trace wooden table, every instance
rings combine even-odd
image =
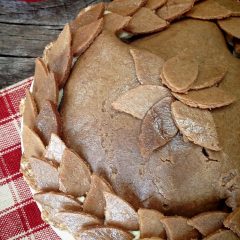
[[[18,0],[0,0],[0,89],[22,80],[34,74],[34,58],[41,56],[44,48],[47,44],[55,39],[65,24],[74,18],[80,10],[90,4],[100,2],[100,0],[48,0],[37,2],[31,2],[31,3]]]

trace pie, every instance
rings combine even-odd
[[[41,205],[44,220],[62,230],[67,230],[75,239],[88,240],[107,240],[150,239],[167,239],[174,240],[197,239],[240,239],[240,223],[239,219],[240,199],[240,60],[233,55],[227,46],[224,36],[229,37],[229,33],[235,32],[232,38],[238,39],[237,28],[234,24],[240,21],[236,13],[240,3],[234,0],[215,1],[209,0],[198,2],[182,0],[161,2],[146,0],[115,0],[109,3],[100,3],[81,10],[76,19],[66,25],[56,40],[46,46],[42,57],[36,59],[34,80],[32,90],[28,93],[23,105],[22,136],[23,154],[21,164],[21,170],[27,182],[35,191],[34,199]],[[226,6],[236,4],[236,12]]]

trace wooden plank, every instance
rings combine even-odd
[[[11,0],[0,0],[0,22],[5,23],[31,24],[40,25],[63,25],[73,19],[81,9],[85,7],[90,4],[100,2],[100,0],[52,0],[30,3],[21,1]]]
[[[32,57],[41,56],[44,48],[51,41],[55,40],[60,32],[61,27],[45,26],[21,25],[10,24],[0,23],[0,44],[1,48],[0,51],[1,56],[7,56],[28,57]]]
[[[34,58],[25,58],[5,57],[0,57],[0,89],[15,83],[33,75],[34,71]]]

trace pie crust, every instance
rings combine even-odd
[[[54,227],[55,231],[64,239],[100,240],[161,239],[179,240],[190,239],[213,239],[217,236],[240,238],[240,225],[237,221],[240,207],[240,85],[240,61],[230,53],[217,23],[186,18],[212,19],[227,18],[234,13],[223,5],[208,0],[198,3],[170,0],[157,4],[157,1],[135,0],[115,0],[108,4],[99,3],[82,10],[74,21],[66,25],[56,41],[49,44],[45,49],[42,58],[37,58],[33,85],[22,107],[22,152],[21,171],[35,195],[36,200],[42,212],[43,219]],[[217,6],[217,9],[209,9],[208,5]],[[227,14],[217,15],[219,10]],[[155,226],[162,228],[156,231]],[[210,223],[205,225],[204,219]]]

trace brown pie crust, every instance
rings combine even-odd
[[[76,31],[81,27],[85,25],[87,25],[98,20],[99,19],[103,17],[103,12],[104,14],[105,7],[104,3],[99,3],[94,5],[93,5],[88,8],[84,8],[84,9],[80,11],[76,18],[69,24],[72,33],[75,34]]]
[[[62,124],[60,115],[57,109],[57,105],[50,101],[45,101],[35,121],[35,126],[36,130],[46,146],[49,142],[51,137],[51,134],[55,134],[59,136],[61,136],[62,132]]]
[[[219,211],[213,211],[211,212],[207,212],[199,214],[190,219],[189,219],[187,223],[192,226],[200,232],[203,236],[207,236],[215,232],[223,227],[223,222],[226,217],[227,217],[228,213]]]
[[[240,225],[238,220],[240,200],[239,164],[236,160],[239,155],[236,133],[239,125],[237,121],[239,100],[226,92],[239,96],[237,80],[239,73],[239,62],[227,52],[224,40],[216,24],[197,20],[184,20],[174,23],[164,31],[138,40],[131,38],[129,43],[125,43],[117,38],[131,36],[122,29],[129,30],[130,25],[134,34],[151,33],[160,29],[150,22],[161,19],[150,10],[161,6],[157,13],[167,10],[165,18],[170,21],[180,17],[192,8],[193,2],[180,3],[168,1],[165,5],[155,5],[154,1],[136,0],[115,0],[108,4],[101,3],[81,11],[76,19],[67,24],[57,40],[46,47],[43,58],[36,59],[35,78],[32,97],[28,92],[22,138],[24,153],[21,163],[21,169],[29,185],[41,193],[35,194],[35,198],[43,208],[42,216],[48,222],[62,229],[66,228],[78,239],[111,239],[126,240],[134,238],[128,231],[140,229],[141,237],[153,239],[165,238],[165,231],[169,239],[178,240],[193,238],[203,238],[199,232],[207,239],[238,239]],[[200,113],[195,115],[195,111],[206,112],[198,108],[219,108],[212,111],[214,122],[210,127],[217,133],[215,141],[221,143],[222,149],[213,149],[207,145],[191,142],[193,134],[186,135],[179,125],[168,124],[179,117],[169,106],[167,116],[165,100],[172,102],[176,98],[182,101],[181,106],[191,109],[192,115],[205,119]],[[188,57],[197,61],[199,75],[184,90],[187,94],[173,92],[181,90],[176,84],[168,89],[161,86],[161,79],[166,82],[169,75],[161,71],[164,63],[186,49],[189,53]],[[154,135],[154,142],[167,134],[170,128],[175,130],[160,144],[139,144],[139,139],[147,139]],[[236,15],[237,10],[233,12],[231,0],[215,0],[224,11]],[[223,225],[231,230],[220,230],[224,218],[228,213],[222,212],[221,200],[226,200],[225,204],[233,209],[223,208],[230,212]],[[59,88],[63,87],[64,93],[61,105],[57,107]],[[144,158],[140,151],[148,146],[148,157]],[[78,216],[79,223],[68,225],[75,216]],[[70,74],[73,55],[78,57]],[[207,0],[193,8],[189,15],[199,6],[209,4]],[[181,114],[181,121],[188,121],[189,115]],[[63,121],[63,136],[60,128],[59,113]],[[204,135],[196,132],[196,126],[191,129],[200,139]],[[157,104],[161,105],[160,112],[152,111]],[[156,134],[150,135],[145,130],[151,128]],[[63,218],[64,213],[69,217],[69,221]],[[209,224],[202,223],[205,216]],[[56,59],[56,65],[52,64],[52,59]],[[155,226],[159,226],[160,230],[156,232]],[[114,12],[104,12],[105,8]],[[46,100],[50,108],[45,107]],[[36,119],[36,126],[31,122]],[[211,71],[215,65],[217,70]],[[187,67],[183,72],[188,73]],[[153,79],[145,80],[149,76]],[[154,25],[154,30],[149,30]]]

